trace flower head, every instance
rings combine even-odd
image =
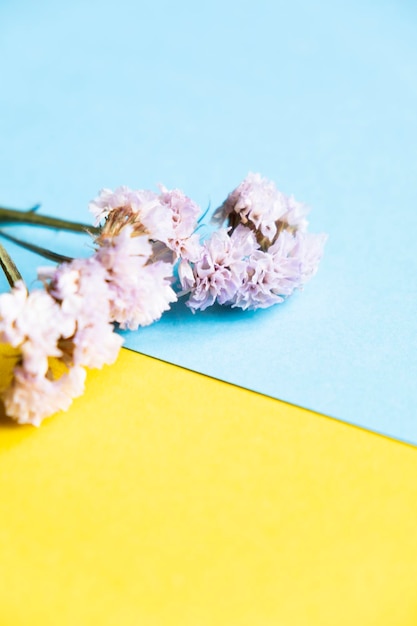
[[[256,250],[249,256],[244,279],[234,298],[232,306],[252,310],[259,308],[266,308],[282,301],[293,293],[295,289],[300,289],[316,272],[321,258],[326,237],[322,235],[315,235],[297,232],[294,234],[287,230],[283,230],[268,251]]]
[[[173,268],[171,264],[160,261],[152,262],[152,246],[146,236],[132,236],[132,226],[125,226],[117,236],[105,239],[95,254],[95,258],[107,272],[106,279],[109,288],[110,314],[110,319],[119,323],[121,328],[136,329],[140,326],[147,325],[160,318],[163,312],[169,309],[170,303],[176,301],[177,298],[171,286]]]
[[[179,275],[184,293],[191,293],[187,304],[193,311],[205,309],[215,303],[251,310],[268,307],[281,302],[304,284],[317,270],[326,238],[324,235],[316,235],[300,232],[293,233],[289,230],[282,230],[267,251],[261,249],[252,230],[240,224],[231,232],[226,229],[217,230],[204,245],[202,257],[194,264],[183,262],[179,268]]]
[[[10,343],[16,350],[16,362],[11,385],[1,395],[8,415],[20,423],[31,423],[38,426],[43,418],[63,408],[68,408],[72,398],[82,393],[85,371],[79,367],[66,369],[61,376],[55,377],[51,362],[64,363],[62,345],[73,337],[76,330],[76,320],[63,311],[59,303],[46,290],[38,290],[28,293],[23,283],[17,283],[10,293],[0,295],[0,341]]]
[[[46,376],[37,375],[30,372],[24,367],[20,366],[15,368],[13,381],[9,388],[1,395],[4,402],[6,413],[20,424],[31,424],[38,427],[43,419],[61,410],[67,410],[72,402],[73,398],[80,396],[83,392],[86,373],[82,367],[75,367],[70,369],[60,377],[55,380]]]
[[[24,364],[26,370],[34,374],[45,375],[48,369],[48,358],[53,357],[59,357],[63,354],[57,345],[60,338],[66,339],[73,334],[75,327],[75,321],[64,314],[59,305],[48,293],[42,290],[38,290],[28,293],[23,283],[19,281],[9,293],[0,294],[0,342],[8,343],[13,347],[20,350]]]
[[[288,229],[293,231],[306,229],[307,225],[305,218],[307,210],[305,206],[297,202],[293,197],[289,197],[278,190],[273,182],[264,178],[259,174],[249,173],[245,180],[234,190],[230,193],[224,203],[218,208],[213,217],[214,221],[223,223],[227,218],[233,229],[239,224],[245,225],[252,229],[256,234],[258,241],[264,249],[273,243],[281,230]]]
[[[64,262],[56,268],[40,268],[38,274],[45,288],[28,292],[6,250],[1,253],[9,283],[15,284],[10,293],[0,295],[0,342],[10,344],[13,367],[12,383],[0,393],[8,415],[20,423],[40,424],[45,417],[61,409],[67,409],[73,398],[81,394],[84,387],[85,367],[100,367],[115,360],[123,340],[115,331],[114,322],[124,329],[134,330],[157,320],[178,298],[172,287],[177,269],[181,295],[189,295],[187,303],[193,313],[216,303],[250,310],[267,307],[283,301],[315,274],[322,254],[326,236],[307,233],[306,207],[277,190],[274,184],[258,174],[251,174],[231,193],[214,215],[214,221],[227,222],[227,228],[219,228],[202,244],[197,233],[200,208],[180,190],[160,187],[159,193],[120,187],[114,190],[105,189],[89,204],[98,228],[95,251],[90,258]],[[52,218],[44,218],[40,223],[57,224]]]
[[[210,239],[204,243],[202,255],[198,261],[192,265],[181,265],[180,270],[180,278],[182,282],[183,289],[190,291],[190,297],[186,304],[194,311],[205,309],[216,302],[223,305],[232,303],[239,288],[244,280],[247,263],[246,259],[258,246],[253,231],[240,225],[230,236],[227,229],[220,229],[214,232]]]
[[[170,190],[161,185],[159,194],[149,190],[132,190],[127,187],[119,187],[114,192],[108,189],[103,189],[97,198],[90,203],[89,207],[95,218],[97,224],[104,221],[101,233],[97,239],[99,246],[106,238],[117,236],[125,226],[131,226],[131,235],[147,235],[152,242],[158,242],[163,243],[173,259],[184,258],[188,260],[196,260],[200,251],[199,239],[195,232],[200,209],[194,202],[178,189]],[[158,247],[154,249],[162,256],[165,250]]]
[[[198,225],[198,218],[201,212],[200,207],[195,203],[181,191],[177,189],[171,190],[167,190],[164,186],[160,186],[161,192],[159,198],[162,206],[166,207],[171,219],[171,231],[163,242],[175,253],[175,257],[191,261],[196,261],[201,251],[201,247],[198,236],[195,232]]]
[[[161,205],[157,194],[149,190],[133,190],[125,186],[121,186],[114,191],[103,189],[95,199],[89,204],[89,208],[95,218],[96,225],[104,221],[101,234],[98,238],[99,242],[104,238],[118,235],[125,226],[129,225],[134,233],[138,235],[147,234],[150,238],[161,240],[169,235],[171,226],[170,217]]]
[[[116,334],[110,317],[110,302],[111,292],[107,281],[108,275],[107,271],[94,256],[87,259],[76,259],[69,263],[63,263],[55,270],[48,268],[39,268],[38,273],[39,277],[47,283],[47,290],[60,305],[62,313],[75,322],[74,332],[69,338],[59,340],[59,346],[62,350],[63,360],[70,366],[77,365],[95,368],[100,368],[105,364],[112,364],[116,359],[123,340],[120,336]]]
[[[293,255],[301,259],[301,283],[303,285],[316,274],[321,259],[324,251],[324,246],[328,238],[326,234],[320,234],[297,232],[295,238]]]

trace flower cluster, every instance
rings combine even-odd
[[[306,207],[277,190],[273,182],[263,178],[258,174],[251,174],[231,193],[213,216],[213,220],[221,225],[227,221],[228,227],[219,229],[204,243],[200,257],[196,262],[182,261],[179,270],[182,288],[190,294],[187,304],[193,311],[205,309],[215,303],[250,310],[265,308],[282,301],[304,285],[316,272],[322,255],[326,236],[307,233]]]
[[[193,313],[216,304],[249,309],[265,308],[280,302],[302,286],[317,270],[326,237],[307,233],[306,208],[278,191],[273,183],[255,174],[249,174],[216,211],[212,220],[220,225],[207,240],[201,241],[196,231],[201,213],[199,206],[179,190],[169,190],[161,186],[158,192],[120,187],[113,191],[105,189],[88,205],[96,221],[93,255],[86,259],[76,259],[38,269],[38,277],[44,286],[29,293],[22,280],[14,280],[11,292],[0,295],[0,342],[13,347],[15,358],[11,384],[0,393],[7,414],[19,423],[39,425],[44,418],[61,409],[67,409],[74,398],[83,393],[86,368],[100,368],[115,361],[123,340],[114,328],[134,330],[158,320],[178,297],[187,297],[186,303]]]
[[[122,186],[113,191],[104,188],[96,199],[89,204],[89,208],[95,219],[95,225],[103,224],[100,235],[96,240],[100,243],[118,234],[127,226],[131,226],[131,234],[135,236],[145,234],[155,243],[160,256],[165,252],[165,258],[197,260],[200,248],[198,236],[195,232],[200,214],[200,207],[178,189],[168,190],[161,185],[159,194],[149,190],[132,190],[127,187]]]

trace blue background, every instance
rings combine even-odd
[[[88,221],[86,205],[102,186],[154,187],[157,182],[181,188],[203,206],[217,206],[250,170],[260,172],[312,207],[311,230],[330,234],[320,271],[304,291],[280,307],[249,314],[214,309],[195,316],[179,304],[157,324],[126,336],[126,345],[139,351],[407,441],[417,443],[417,339],[416,239],[417,213],[417,5],[410,1],[348,2],[214,1],[201,5],[187,1],[54,3],[2,0],[0,6],[0,203],[23,208],[42,201],[43,212]],[[73,236],[15,227],[13,232],[68,253],[89,254],[88,244]],[[34,265],[45,262],[9,246],[29,282],[35,277]],[[2,276],[0,288],[8,288]]]

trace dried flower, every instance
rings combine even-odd
[[[302,262],[301,275],[302,273],[302,284],[304,284],[315,275],[318,269],[319,263],[323,255],[324,250],[324,246],[328,238],[326,234],[318,234],[299,232],[295,236],[294,256],[298,256]]]
[[[165,239],[160,239],[170,249],[175,253],[175,258],[186,259],[184,260],[197,261],[201,252],[201,247],[198,236],[195,232],[198,225],[198,220],[201,210],[199,206],[178,189],[168,190],[163,186],[160,186],[161,192],[159,198],[162,206],[166,208],[169,212],[171,223],[171,231]]]
[[[86,373],[82,367],[75,367],[70,369],[56,380],[43,376],[31,373],[25,368],[21,366],[15,368],[12,384],[2,395],[5,407],[6,413],[20,424],[31,424],[39,427],[43,419],[61,410],[67,410],[75,397],[79,396],[83,393]]]
[[[159,194],[149,190],[132,190],[127,187],[119,187],[113,192],[107,189],[103,189],[97,198],[90,203],[89,207],[95,218],[97,224],[104,221],[101,232],[97,239],[99,246],[107,239],[118,235],[125,226],[130,226],[132,235],[147,235],[152,242],[160,242],[168,249],[157,247],[153,250],[163,257],[164,252],[172,251],[174,255],[170,254],[172,262],[179,258],[184,258],[188,260],[197,260],[200,249],[198,237],[194,232],[197,227],[200,208],[179,189],[169,190],[161,185]]]
[[[191,290],[191,294],[187,304],[194,312],[199,309],[204,310],[216,302],[222,305],[232,304],[238,290],[243,282],[247,266],[247,258],[258,246],[253,232],[244,226],[239,226],[230,236],[227,229],[221,229],[213,233],[211,237],[204,244],[201,257],[194,265],[184,263],[180,268],[180,278],[184,290]]]
[[[279,235],[275,242],[267,251],[255,250],[248,259],[244,280],[235,295],[232,306],[252,310],[259,308],[266,308],[282,301],[293,293],[295,289],[300,289],[305,283],[317,270],[326,237],[322,235],[316,235],[300,233],[293,234],[285,229]]]
[[[123,341],[121,337],[114,332],[114,328],[110,318],[110,304],[111,292],[107,281],[108,272],[94,256],[87,259],[76,259],[70,263],[62,263],[56,270],[52,268],[39,268],[38,273],[39,278],[47,283],[47,289],[49,293],[60,305],[62,313],[75,322],[75,331],[70,337],[60,339],[58,346],[62,352],[62,360],[69,366],[82,366],[94,368],[100,368],[105,364],[110,364],[115,361]]]
[[[204,245],[200,260],[193,264],[181,263],[179,267],[179,275],[183,291],[190,294],[187,304],[192,310],[204,309],[215,302],[245,309],[265,308],[282,301],[302,286],[316,272],[327,236],[307,234],[306,207],[280,192],[273,183],[257,174],[249,174],[245,180],[230,194],[214,215],[213,220],[222,223],[227,219],[230,228],[217,231]]]
[[[264,178],[259,174],[249,173],[245,180],[234,190],[230,193],[224,203],[218,208],[213,217],[214,222],[222,223],[228,219],[230,225],[233,229],[239,224],[246,225],[256,233],[257,239],[263,248],[267,247],[272,244],[283,229],[306,231],[307,225],[305,217],[308,209],[292,197],[287,196],[278,190],[273,182]]]
[[[169,231],[170,221],[167,212],[162,209],[157,194],[147,190],[132,190],[124,185],[117,188],[114,192],[108,189],[103,189],[99,194],[89,205],[89,209],[95,217],[95,225],[99,224],[104,220],[101,236],[105,238],[118,235],[124,226],[130,225],[136,234],[147,234],[155,238],[166,237]]]
[[[38,290],[28,293],[23,282],[19,281],[10,293],[0,294],[0,342],[7,343],[20,350],[26,372],[37,375],[46,375],[49,366],[47,361],[51,357],[60,357],[62,353],[58,346],[58,342],[60,338],[66,339],[74,333],[75,321],[64,314],[56,301],[46,292],[42,290]]]
[[[106,279],[109,288],[110,300],[110,320],[118,322],[121,328],[134,330],[141,326],[147,325],[160,318],[163,312],[169,309],[171,303],[177,300],[176,295],[171,286],[173,268],[171,264],[160,261],[152,262],[152,246],[146,236],[133,236],[133,229],[130,225],[124,227],[117,236],[104,239],[96,253],[95,258],[107,272]]]
[[[72,398],[82,393],[83,375],[78,368],[73,373],[71,368],[55,380],[51,365],[51,359],[59,360],[64,355],[59,345],[60,341],[65,341],[73,335],[76,327],[75,320],[63,312],[60,306],[52,296],[43,290],[36,290],[29,294],[20,280],[10,292],[0,296],[0,341],[8,343],[17,350],[17,361],[13,373],[12,385],[1,394],[7,414],[20,423],[30,423],[38,425],[44,417],[62,408],[68,408]]]
[[[182,295],[188,294],[187,306],[194,312],[205,309],[215,303],[252,310],[267,307],[283,301],[315,274],[322,254],[326,236],[307,233],[306,207],[277,190],[274,184],[258,174],[249,174],[216,211],[213,220],[223,224],[227,219],[227,227],[218,229],[202,244],[197,233],[200,208],[180,190],[160,187],[160,192],[119,187],[114,191],[105,188],[89,206],[99,227],[89,231],[95,238],[96,249],[90,258],[72,260],[10,236],[13,241],[60,263],[57,268],[39,268],[38,275],[45,287],[29,293],[6,249],[0,246],[0,263],[12,288],[11,292],[0,295],[0,342],[11,345],[15,359],[11,385],[0,394],[8,414],[19,423],[39,425],[44,418],[61,409],[67,409],[73,398],[83,393],[86,367],[100,367],[115,360],[123,340],[114,330],[115,321],[123,329],[133,330],[158,320],[177,298],[173,285],[176,271]],[[60,228],[72,228],[71,222],[31,214],[27,221]],[[18,211],[1,209],[7,218],[25,220]],[[82,224],[73,224],[75,232],[82,232],[86,227]]]

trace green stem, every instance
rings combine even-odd
[[[35,210],[25,211],[21,211],[4,207],[0,207],[0,222],[17,224],[19,223],[42,226],[46,227],[83,233],[99,234],[100,228],[85,224],[48,216],[39,215]]]
[[[73,260],[72,258],[64,255],[59,254],[37,245],[19,239],[0,230],[0,236],[20,246],[48,259],[58,263],[69,262]]]
[[[0,264],[5,274],[10,286],[13,287],[18,280],[23,280],[21,275],[13,261],[5,248],[0,244]]]

